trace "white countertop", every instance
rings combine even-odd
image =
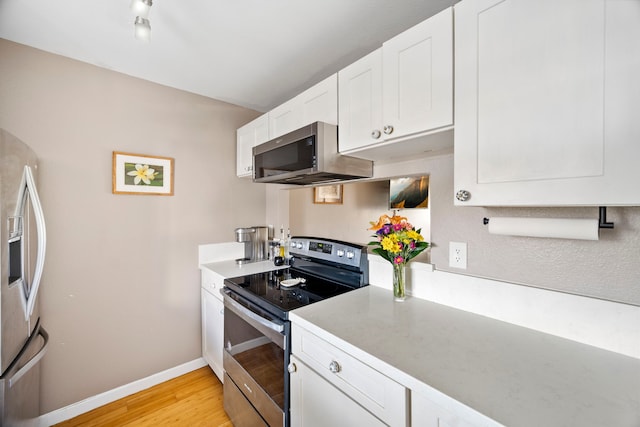
[[[640,427],[640,360],[486,317],[416,298],[409,298],[403,303],[394,303],[391,291],[373,285],[292,311],[290,319],[416,392],[429,396],[442,393],[471,408],[474,416],[478,413],[507,426],[623,426]]]
[[[279,266],[275,266],[271,260],[241,264],[237,264],[234,260],[227,260],[225,261],[220,261],[200,264],[200,268],[204,268],[212,271],[226,278],[234,277],[253,274],[274,270],[286,268],[289,266],[287,265]]]

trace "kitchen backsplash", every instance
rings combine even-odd
[[[389,180],[347,183],[343,185],[343,204],[313,204],[313,188],[302,188],[290,190],[289,215],[292,234],[311,236],[321,236],[356,243],[365,244],[372,240],[372,231],[368,229],[371,221],[376,221],[383,214],[392,215],[393,211],[389,207]],[[399,214],[405,217],[417,228],[421,228],[426,241],[430,241],[430,214],[428,208],[399,209]]]

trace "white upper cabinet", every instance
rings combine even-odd
[[[633,0],[464,0],[455,6],[455,181],[456,205],[534,205],[543,206],[566,205],[640,205],[640,169],[637,162],[640,157],[640,78],[640,2]]]
[[[253,147],[269,140],[269,123],[267,113],[250,122],[237,130],[237,170],[236,172],[238,177],[252,176],[252,149]]]
[[[321,121],[334,125],[338,123],[337,78],[337,73],[333,75],[300,94],[288,101],[275,108],[268,113],[269,117],[269,123],[270,139],[272,139],[290,132],[317,121]]]
[[[341,152],[356,152],[360,149],[384,146],[391,142],[413,138],[440,130],[450,129],[453,124],[453,9],[449,8],[413,27],[383,44],[382,48],[370,54],[339,72],[339,143]],[[395,146],[394,150],[409,150],[410,145]],[[443,147],[432,147],[422,144],[420,151]],[[365,151],[359,152],[366,155]]]
[[[420,132],[432,130],[453,124],[453,24],[452,9],[449,8],[402,33],[383,44],[383,133],[391,138],[404,136]],[[387,132],[384,127],[393,128]]]
[[[347,151],[356,148],[364,147],[384,141],[381,130],[382,118],[382,48],[380,48],[345,68],[338,73],[339,103],[339,148],[341,152]]]
[[[237,130],[237,177],[250,177],[254,174],[252,168],[253,158],[252,149],[253,147],[317,121],[333,124],[337,124],[338,116],[337,107],[337,73],[312,87],[299,95],[268,112]]]

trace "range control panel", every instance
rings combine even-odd
[[[310,237],[292,237],[289,250],[291,254],[303,257],[314,258],[355,267],[360,267],[362,262],[367,262],[366,257],[366,246],[362,246],[350,243],[327,239],[322,239]]]
[[[330,243],[321,242],[313,241],[309,241],[309,248],[308,246],[309,251],[318,252],[327,254],[331,254],[332,252],[333,245]],[[296,245],[296,249],[299,243],[300,243],[300,249],[302,248],[302,244],[299,241]]]

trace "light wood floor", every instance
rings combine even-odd
[[[121,399],[56,425],[56,427],[97,426],[111,426],[115,427],[138,426],[170,426],[233,427],[223,408],[223,399],[222,384],[208,366],[204,367],[158,385]]]

